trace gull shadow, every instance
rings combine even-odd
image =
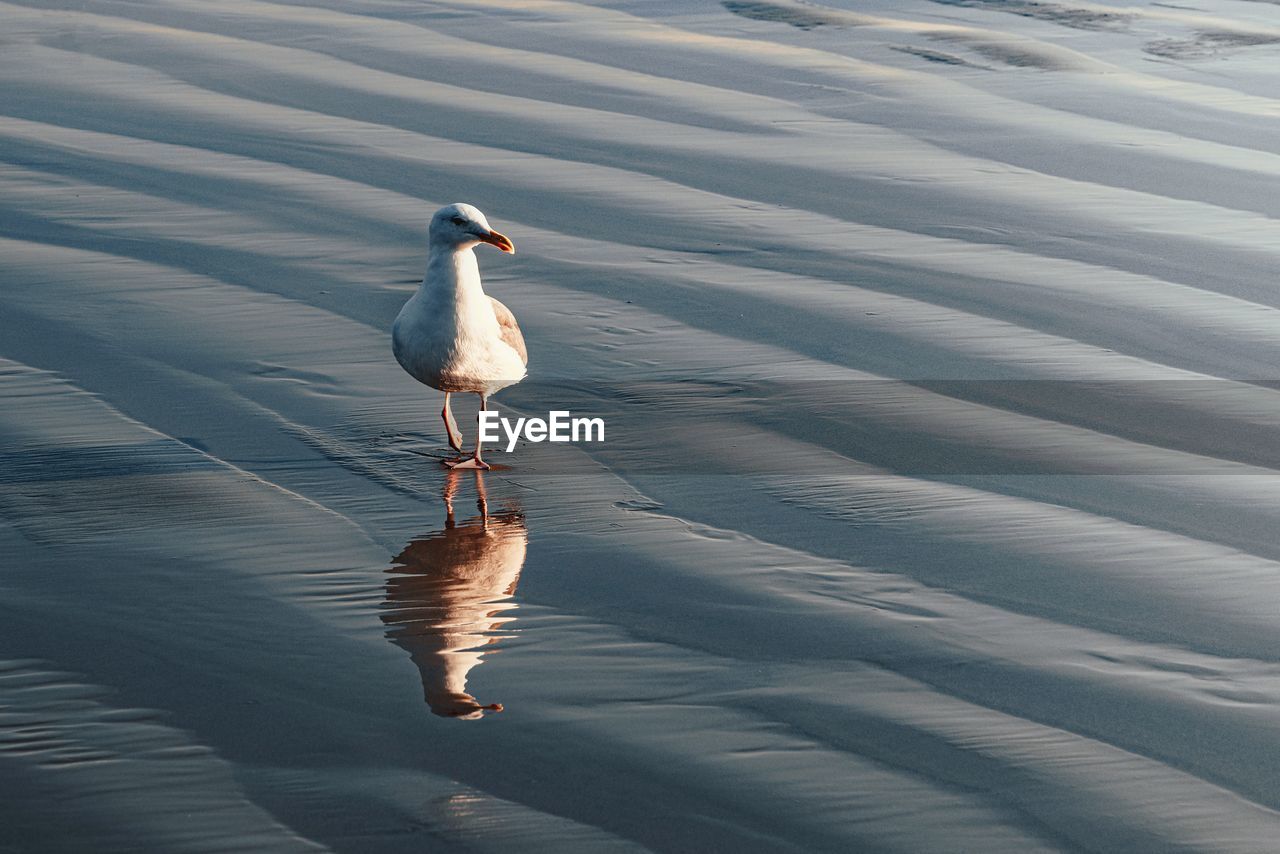
[[[473,471],[479,515],[458,522],[454,517],[453,501],[464,473],[453,471],[446,474],[443,492],[447,520],[442,530],[414,539],[395,557],[388,571],[382,617],[389,639],[407,652],[420,671],[426,703],[435,715],[469,720],[481,718],[486,711],[502,711],[500,703],[483,704],[465,690],[468,675],[504,636],[495,633],[513,618],[507,614],[516,607],[512,600],[525,559],[528,539],[523,513],[512,508],[489,514],[483,472]]]

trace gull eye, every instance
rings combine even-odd
[[[461,217],[456,216],[451,218],[452,223],[456,225],[461,226],[466,224],[466,220]]]

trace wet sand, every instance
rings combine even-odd
[[[1222,0],[1197,5],[986,2],[515,2],[34,0],[0,6],[0,852],[145,851],[1273,851],[1280,831],[1280,468],[1280,448],[1279,5]],[[619,419],[601,446],[522,447],[487,475],[445,475],[438,395],[405,376],[390,354],[389,323],[421,279],[429,214],[451,201],[474,202],[519,248],[515,257],[479,249],[487,289],[515,311],[530,347],[530,380],[497,396],[503,410],[527,416],[566,406]]]

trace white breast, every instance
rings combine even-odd
[[[472,252],[468,249],[452,253],[452,257],[439,258],[433,254],[422,287],[403,307],[393,326],[393,350],[398,361],[409,374],[424,384],[443,391],[490,394],[525,377],[525,367],[518,353],[502,340],[501,331],[488,297],[484,294]]]

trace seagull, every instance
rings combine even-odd
[[[429,229],[429,257],[423,283],[399,312],[392,329],[393,353],[404,370],[417,380],[444,393],[443,418],[451,448],[463,454],[462,437],[449,406],[451,393],[474,393],[480,395],[480,411],[486,410],[488,397],[500,389],[518,382],[526,375],[527,353],[523,337],[513,314],[504,304],[484,293],[473,247],[485,242],[507,253],[515,253],[512,241],[490,227],[483,213],[470,204],[456,203],[441,208],[433,215]],[[478,434],[473,455],[441,462],[454,469],[490,469],[490,465],[482,460],[481,442]]]

